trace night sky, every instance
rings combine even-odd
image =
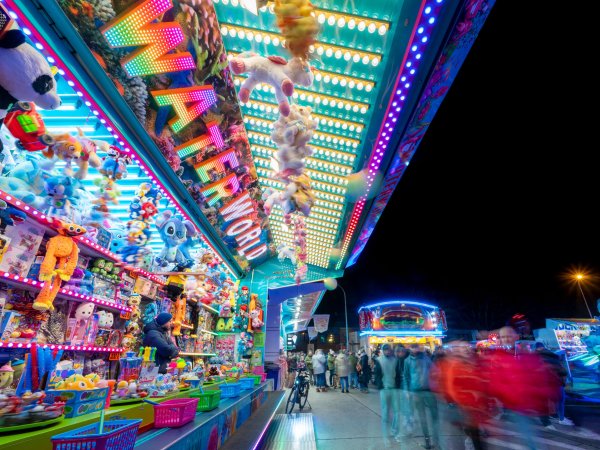
[[[375,300],[396,298],[419,299],[436,304],[446,310],[450,327],[492,329],[503,325],[517,311],[528,316],[533,328],[543,327],[546,317],[586,317],[586,309],[575,286],[560,277],[572,267],[585,267],[600,274],[599,161],[597,95],[597,74],[589,67],[598,63],[597,37],[592,36],[592,15],[578,6],[569,11],[543,1],[497,2],[452,87],[404,175],[357,264],[339,281],[348,294],[349,321],[356,324],[358,306]],[[334,314],[333,320],[343,325],[343,299],[339,289],[326,294],[317,312]],[[583,287],[594,314],[600,291],[599,284]]]

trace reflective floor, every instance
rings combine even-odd
[[[419,422],[415,417],[412,428],[405,427],[403,431],[396,434],[397,438],[385,439],[383,435],[379,390],[371,389],[367,394],[351,389],[349,393],[341,393],[339,389],[321,393],[311,389],[308,400],[313,408],[306,408],[304,413],[312,413],[318,450],[354,450],[391,448],[414,449],[423,449],[426,444]],[[567,403],[567,416],[572,418],[578,426],[564,426],[552,419],[552,429],[545,428],[537,421],[532,421],[529,434],[531,447],[523,438],[516,423],[506,416],[499,417],[484,429],[483,442],[486,448],[520,450],[529,448],[550,449],[585,449],[600,448],[600,405],[576,405]],[[438,406],[439,416],[439,443],[435,448],[446,450],[472,449],[472,444],[454,424],[457,412],[451,407],[439,402]],[[284,413],[285,401],[278,412]],[[408,417],[416,416],[409,409]]]

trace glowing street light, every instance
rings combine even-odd
[[[589,307],[588,303],[581,286],[581,282],[586,278],[586,274],[580,272],[576,272],[573,276],[577,283],[577,285],[584,301],[586,307],[590,316],[590,318],[594,318],[592,313]]]

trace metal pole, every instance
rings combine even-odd
[[[589,307],[583,291],[581,285],[581,284],[578,280],[577,284],[581,293],[583,299],[589,314],[591,319],[593,319],[594,318]]]
[[[345,313],[346,339],[346,351],[350,351],[349,337],[348,324],[347,310],[346,295],[345,291],[342,286],[338,284],[343,293],[344,299]]]

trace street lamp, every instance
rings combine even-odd
[[[582,273],[579,272],[574,275],[574,279],[576,280],[577,284],[578,287],[584,301],[586,307],[590,316],[590,318],[594,318],[592,313],[588,305],[587,300],[585,296],[581,286],[581,282],[585,279],[586,275]]]
[[[338,286],[342,290],[344,299],[345,317],[345,324],[346,346],[346,350],[350,352],[349,333],[348,326],[347,303],[346,293],[342,286],[338,284],[336,278],[328,278],[324,280],[324,284],[327,289],[331,291],[335,290]]]

